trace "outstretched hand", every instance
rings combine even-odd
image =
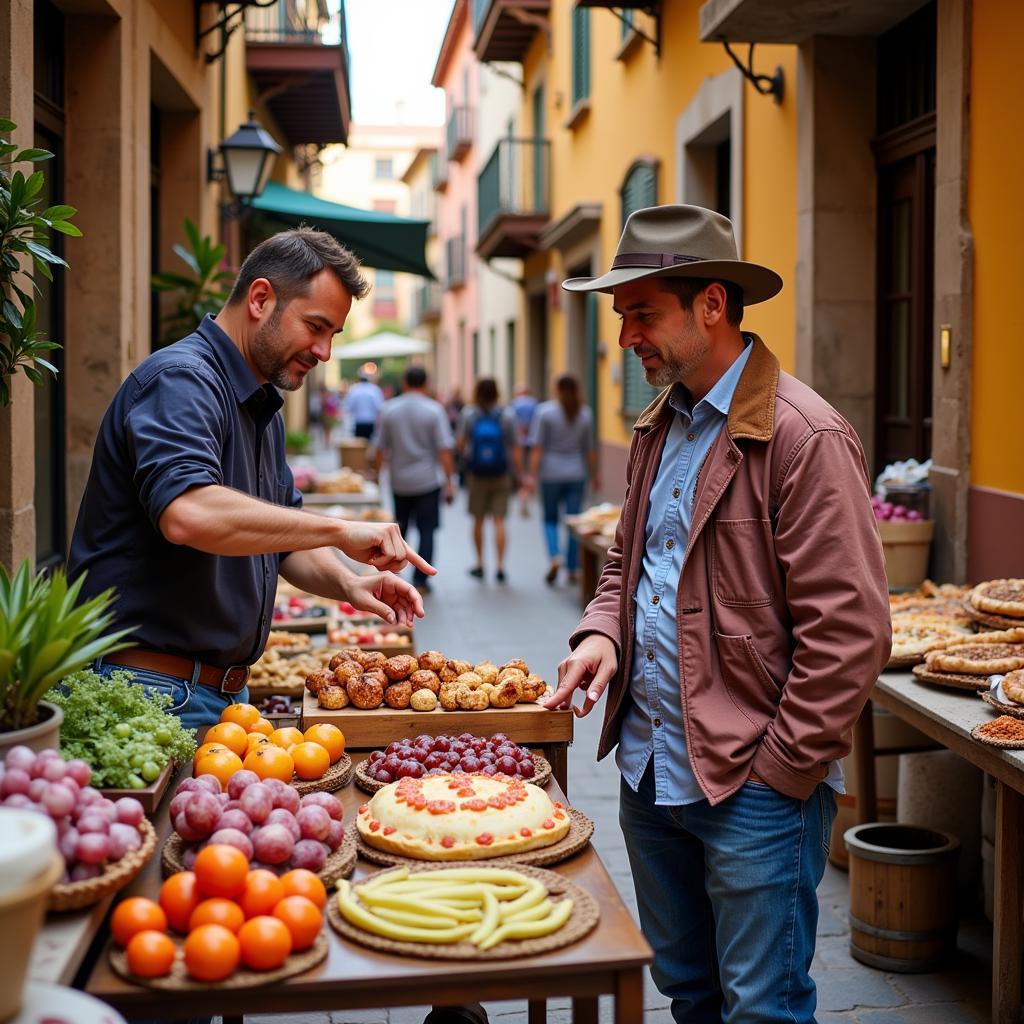
[[[347,600],[357,609],[378,615],[389,623],[412,626],[415,618],[425,616],[421,596],[411,584],[390,572],[380,572],[354,578],[347,588]]]
[[[576,716],[582,718],[590,712],[603,693],[617,668],[618,657],[615,645],[607,636],[595,633],[584,638],[569,657],[562,661],[558,668],[558,685],[553,695],[542,703],[546,708],[554,710],[567,710],[571,708]],[[571,702],[576,689],[586,690],[586,696],[581,707],[575,707]]]
[[[349,557],[369,565],[383,572],[398,572],[409,564],[428,576],[436,575],[436,570],[406,543],[397,525],[393,523],[374,523],[346,522],[344,535],[338,546]]]

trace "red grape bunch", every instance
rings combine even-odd
[[[487,738],[479,737],[467,732],[456,737],[445,735],[435,737],[424,735],[392,742],[385,750],[373,751],[368,762],[367,773],[378,782],[389,783],[405,777],[420,778],[424,776],[457,771],[490,775],[502,774],[529,780],[536,774],[533,757],[529,750],[514,743],[502,732]]]

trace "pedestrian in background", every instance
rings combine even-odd
[[[364,370],[358,373],[358,381],[350,387],[345,399],[344,410],[352,423],[354,436],[368,440],[373,436],[385,397],[379,386],[370,380],[369,376]]]
[[[571,374],[564,374],[555,381],[556,398],[538,405],[527,443],[530,448],[530,471],[526,483],[528,489],[533,490],[539,485],[543,510],[543,522],[550,563],[545,580],[554,585],[563,562],[560,535],[563,515],[579,514],[588,480],[595,491],[600,487],[597,457],[593,435],[593,417],[589,407],[581,403],[578,382]],[[565,561],[570,583],[576,583],[578,570],[578,546],[573,536],[569,533]]]
[[[525,385],[518,385],[511,406],[517,420],[517,437],[522,450],[522,458],[524,469],[528,472],[530,464],[530,449],[528,441],[533,420],[539,403],[537,399]],[[520,514],[526,519],[529,515],[529,492],[525,485],[525,478],[516,482],[520,498]]]
[[[516,479],[522,479],[523,467],[517,435],[515,415],[511,409],[499,405],[499,392],[494,378],[481,378],[476,385],[474,403],[463,410],[458,437],[458,448],[465,468],[469,511],[473,519],[473,539],[478,562],[469,574],[481,580],[484,575],[484,537],[485,519],[493,520],[496,555],[496,582],[506,583],[505,564],[506,538],[505,522],[513,472]]]
[[[417,526],[420,553],[428,563],[433,555],[434,533],[439,525],[441,495],[449,505],[454,497],[453,435],[443,406],[427,394],[428,376],[421,366],[410,366],[405,370],[403,394],[385,402],[381,411],[379,427],[373,442],[375,449],[372,465],[377,474],[386,458],[390,468],[390,478],[396,520],[404,537],[413,522]],[[414,584],[423,592],[429,593],[431,588],[424,574],[417,568],[414,573]]]

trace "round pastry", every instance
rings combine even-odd
[[[395,682],[386,687],[384,691],[384,702],[390,707],[397,710],[403,710],[408,709],[413,690],[411,684],[407,679],[399,682]]]
[[[434,671],[421,669],[412,673],[409,678],[410,683],[413,685],[414,691],[425,688],[430,690],[436,695],[439,691],[441,683],[439,678]]]
[[[428,688],[423,688],[414,691],[410,699],[410,703],[413,710],[426,712],[435,710],[438,703],[437,697],[434,691]]]
[[[410,655],[399,655],[389,658],[384,662],[383,669],[390,681],[397,682],[407,679],[418,667],[417,660]]]
[[[470,671],[460,673],[456,680],[458,684],[467,686],[470,689],[477,689],[484,681],[477,673]]]
[[[349,646],[342,649],[339,653],[345,654],[351,659],[361,664],[361,656],[366,653],[363,649],[357,646]]]
[[[456,673],[457,676],[472,670],[471,664],[467,661],[454,659],[449,659],[446,666]]]
[[[507,667],[501,669],[498,673],[496,681],[503,682],[508,679],[513,679],[518,680],[520,684],[526,683],[527,675],[517,668],[513,667]]]
[[[522,685],[522,697],[519,699],[523,702],[534,702],[546,689],[546,684],[539,676],[529,676]]]
[[[436,671],[439,679],[442,684],[449,682],[454,682],[459,674],[446,664]]]
[[[562,804],[552,802],[541,788],[507,776],[457,773],[403,779],[384,786],[358,812],[356,822],[362,841],[378,849],[421,860],[465,860],[497,857],[549,846],[561,840],[568,832],[572,821]]]
[[[506,680],[505,682],[494,687],[488,695],[490,705],[497,708],[508,708],[514,706],[518,701],[518,692],[515,683],[511,680]]]
[[[379,683],[382,688],[386,687],[390,682],[383,670],[379,668],[374,669],[368,669],[364,670],[363,674]]]
[[[525,675],[529,676],[529,669],[527,664],[521,657],[516,659],[512,659],[501,666],[501,670],[512,668],[515,668],[521,671]]]
[[[480,689],[470,689],[462,684],[457,684],[457,690],[456,697],[459,708],[463,710],[484,710],[491,706],[487,692]]]
[[[321,690],[328,686],[336,685],[337,681],[334,673],[328,670],[321,670],[307,675],[305,679],[305,686],[308,691],[314,695],[320,694]]]
[[[496,681],[498,673],[497,667],[493,662],[487,661],[483,661],[474,666],[473,670],[484,682],[493,683]]]
[[[359,675],[363,672],[362,666],[352,660],[345,660],[334,669],[334,675],[340,682],[344,682]]]
[[[317,695],[318,702],[319,706],[326,709],[337,710],[345,708],[350,702],[349,696],[345,687],[340,685],[330,685],[322,688]]]
[[[364,657],[361,662],[365,670],[382,669],[387,660],[386,656],[381,651],[369,651],[364,653]]]
[[[453,680],[449,682],[442,682],[438,695],[439,701],[443,709],[447,711],[453,711],[458,709],[458,695],[463,689]]]
[[[369,675],[364,674],[349,680],[347,685],[348,695],[353,705],[361,709],[375,709],[382,703],[384,695],[384,685]]]
[[[427,651],[422,653],[418,657],[418,662],[419,668],[432,671],[436,673],[445,667],[447,659],[440,651]]]
[[[340,665],[343,663],[355,663],[351,656],[343,651],[341,651],[334,654],[329,660],[328,667],[333,671]]]

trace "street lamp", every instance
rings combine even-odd
[[[217,150],[209,149],[208,154],[208,181],[217,181],[227,179],[229,189],[241,205],[245,206],[262,193],[272,170],[272,157],[282,151],[280,147],[270,134],[259,125],[251,111],[249,119],[232,134],[221,142]],[[221,167],[216,166],[216,154],[219,150],[221,157]]]

